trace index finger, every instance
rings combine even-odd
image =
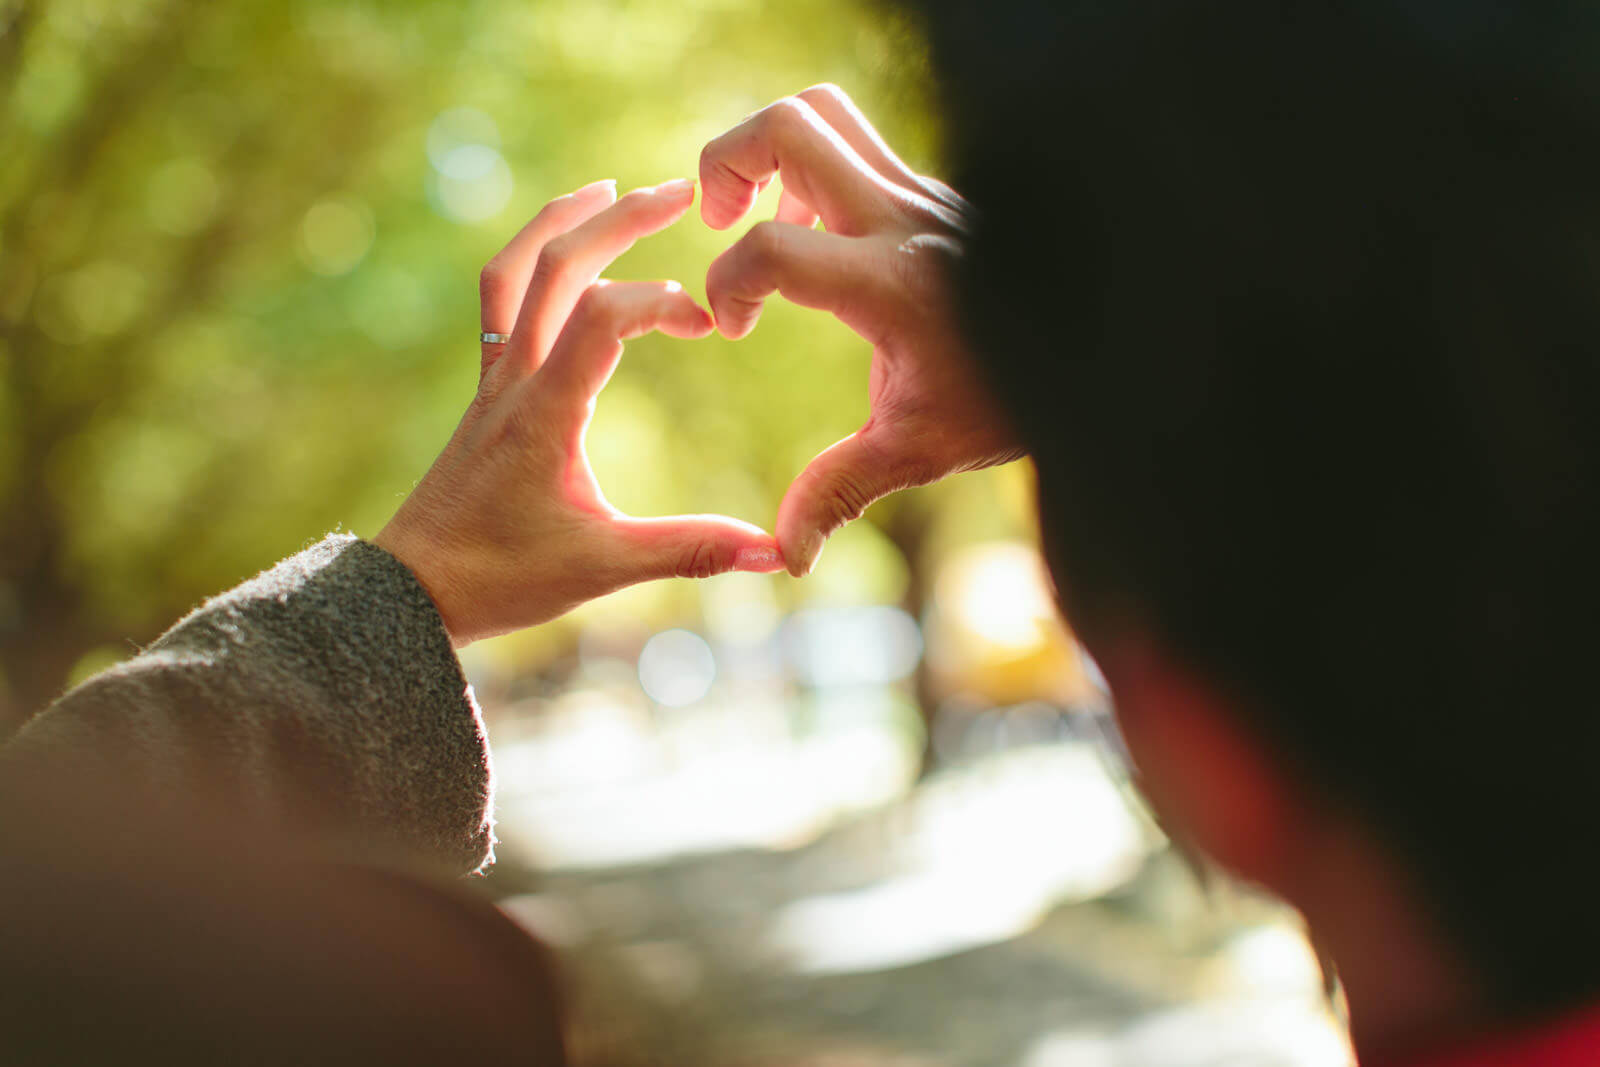
[[[888,217],[899,195],[894,185],[871,165],[805,101],[791,96],[760,110],[706,145],[700,157],[703,220],[712,228],[727,229],[750,211],[762,186],[778,173],[787,188],[818,213],[829,231],[849,236],[860,236]]]
[[[773,221],[759,223],[715,260],[708,271],[706,285],[707,298],[719,329],[730,340],[746,336],[754,327],[766,298],[776,291],[795,304],[830,311],[874,346],[882,341],[886,320],[897,310],[885,280],[893,276],[894,240],[849,238],[796,225]]]
[[[609,179],[593,183],[550,202],[482,269],[479,282],[481,329],[488,333],[509,333],[516,321],[540,251],[550,239],[584,222],[616,200],[615,181]],[[500,356],[503,344],[486,340],[482,345],[480,373],[485,373]]]
[[[550,239],[584,222],[616,201],[616,183],[613,178],[592,183],[551,201],[498,252],[483,269],[480,276],[481,329],[491,332],[508,332],[513,326],[540,250]]]
[[[541,250],[507,347],[516,367],[523,372],[535,371],[543,362],[580,297],[610,263],[629,249],[637,239],[662,229],[680,217],[693,202],[694,183],[683,179],[633,191],[567,232],[551,239]]]

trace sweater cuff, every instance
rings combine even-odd
[[[315,732],[347,757],[349,804],[372,838],[435,857],[457,871],[481,872],[493,863],[493,772],[482,712],[463,674],[441,616],[425,588],[405,565],[381,547],[347,534],[334,534],[208,603],[162,638],[151,650],[216,634],[217,625],[236,620],[266,655],[234,657],[293,672],[327,696],[326,714],[313,716]]]
[[[386,551],[352,536],[335,534],[203,605],[134,658],[93,677],[30,722],[3,754],[15,765],[102,760],[155,780],[178,802],[204,795],[201,786],[222,788],[247,810],[314,837],[342,854],[396,860],[459,873],[483,871],[493,860],[493,777],[484,722],[433,602],[410,571]]]

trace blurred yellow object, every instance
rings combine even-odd
[[[1042,559],[1034,547],[1021,541],[1005,540],[982,543],[954,553],[939,570],[924,626],[931,672],[944,695],[961,693],[1001,706],[1039,699],[1068,707],[1097,701],[1098,695],[1086,671],[1076,643],[1058,614]]]

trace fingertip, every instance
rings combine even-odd
[[[757,191],[752,183],[742,183],[736,194],[724,189],[719,191],[710,181],[701,181],[701,216],[706,225],[715,230],[726,230],[743,218],[754,207],[757,197]]]
[[[691,178],[680,178],[661,183],[655,187],[655,192],[664,197],[675,199],[693,200],[697,182]]]
[[[597,181],[580,188],[572,196],[586,198],[594,197],[598,198],[602,197],[613,202],[617,199],[617,179],[611,178]]]
[[[665,213],[666,224],[670,225],[681,219],[693,207],[693,197],[691,195],[682,199],[668,198],[667,203],[667,209]]]
[[[780,547],[789,573],[796,578],[806,577],[814,571],[828,536],[816,523],[816,519],[806,513],[805,499],[791,488],[780,505],[776,525],[776,540]]]
[[[710,316],[710,312],[699,305],[690,294],[686,294],[679,282],[666,282],[667,304],[658,327],[661,331],[677,338],[701,339],[715,329],[715,323]]]
[[[819,531],[812,530],[801,537],[798,550],[798,558],[791,562],[791,572],[797,577],[809,576],[815,569],[825,542],[825,536]]]
[[[728,229],[736,220],[726,208],[720,206],[708,196],[701,196],[701,214],[702,220],[709,228],[720,231]]]
[[[716,323],[716,330],[725,340],[736,341],[746,337],[749,330],[718,319]]]
[[[785,563],[781,552],[776,545],[763,545],[742,547],[735,554],[733,560],[733,570],[752,573],[776,573],[785,570]]]
[[[644,186],[630,190],[621,196],[610,210],[616,212],[617,224],[625,229],[634,240],[662,230],[679,220],[693,205],[693,185],[679,180],[656,186]],[[674,193],[669,186],[677,186],[680,191]]]
[[[751,334],[757,320],[756,315],[725,311],[714,315],[715,328],[726,340],[739,340]]]
[[[711,334],[715,328],[715,323],[710,313],[692,300],[687,294],[683,294],[680,301],[675,304],[669,317],[664,318],[659,328],[671,336],[687,339],[701,339]]]

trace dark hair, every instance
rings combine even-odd
[[[1351,807],[1412,870],[1444,924],[1507,1014],[1560,1006],[1600,989],[1600,911],[1581,865],[1596,849],[1600,552],[1600,4],[1455,0],[931,2],[924,5],[951,123],[957,182],[981,214],[961,281],[966,321],[976,349],[1037,462],[1046,544],[1072,621],[1089,634],[1135,621],[1234,694],[1251,726],[1330,797]]]

